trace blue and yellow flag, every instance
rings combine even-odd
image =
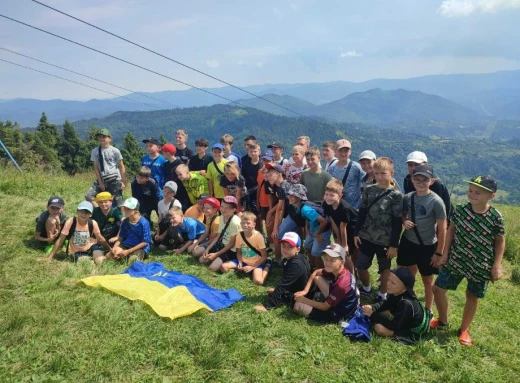
[[[90,277],[79,280],[88,286],[95,287],[100,286],[125,297],[131,300],[140,300],[151,306],[159,316],[174,319],[191,314],[201,309],[213,311],[228,307],[234,303],[244,298],[236,289],[218,290],[207,285],[194,276],[186,275],[176,271],[167,270],[161,263],[153,263],[145,264],[141,262],[136,262],[122,274]]]

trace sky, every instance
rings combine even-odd
[[[520,69],[520,27],[520,0],[344,0],[336,1],[290,0],[264,1],[198,0],[189,1],[169,0],[40,0],[47,4],[235,85],[241,86],[270,83],[306,83],[344,80],[358,82],[376,78],[407,78],[433,74],[464,73],[479,73]],[[149,92],[188,89],[185,86],[0,17],[0,47],[33,57],[136,91]],[[46,8],[29,0],[1,0],[0,13],[89,46],[199,87],[222,87],[221,83],[168,61]],[[104,93],[0,62],[0,99],[23,98],[81,100],[112,97]],[[127,92],[83,78],[13,54],[0,49],[0,58],[123,95]]]

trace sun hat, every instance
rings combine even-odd
[[[114,197],[110,192],[104,191],[99,193],[95,196],[95,202],[109,201],[113,201]]]
[[[299,198],[299,199],[304,201],[308,199],[307,196],[307,189],[304,185],[300,184],[294,184],[292,185],[291,185],[287,193],[289,195],[291,195]]]

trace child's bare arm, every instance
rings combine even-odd
[[[98,181],[98,184],[101,190],[104,191],[105,189],[105,187],[100,173],[98,161],[94,161],[94,169],[97,181]]]
[[[496,281],[502,277],[502,270],[501,265],[505,248],[505,236],[495,235],[495,258],[493,266],[491,272],[491,280]]]

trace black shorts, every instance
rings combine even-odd
[[[219,256],[218,259],[219,257],[222,261],[223,262],[228,262],[237,258],[236,252],[232,251],[233,250],[229,250]]]
[[[438,268],[429,265],[436,250],[437,246],[436,244],[422,246],[414,243],[409,240],[403,235],[400,242],[398,250],[397,263],[400,266],[408,266],[417,265],[419,271],[422,276],[430,276],[434,274],[438,274]]]
[[[330,310],[324,311],[315,308],[314,307],[307,318],[314,321],[324,323],[338,323],[338,320],[333,317],[330,312]]]
[[[268,212],[269,212],[269,207],[260,207],[260,212],[261,218],[262,220],[266,220]]]
[[[372,263],[374,255],[376,255],[379,268],[378,271],[380,273],[391,268],[391,260],[387,258],[388,247],[372,243],[365,239],[361,239],[361,243],[359,249],[360,250],[356,262],[356,268],[360,270],[368,270]]]

